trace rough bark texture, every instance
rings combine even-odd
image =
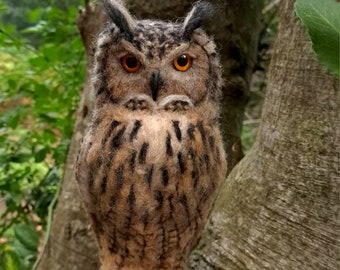
[[[93,232],[89,226],[88,219],[82,205],[75,179],[74,170],[74,165],[78,151],[80,142],[87,124],[89,115],[93,105],[91,101],[91,75],[93,49],[94,39],[107,19],[105,14],[102,9],[95,8],[92,6],[87,6],[79,15],[77,23],[85,47],[87,58],[87,62],[85,80],[80,103],[76,115],[76,120],[73,135],[71,141],[61,190],[53,216],[53,221],[51,230],[47,244],[39,258],[35,268],[37,270],[95,270],[99,268],[98,249]]]
[[[73,166],[78,150],[80,140],[87,122],[87,117],[92,108],[91,97],[91,91],[90,72],[92,64],[91,60],[93,41],[106,19],[105,15],[100,7],[87,6],[84,11],[79,17],[78,24],[87,54],[87,72],[82,96],[77,115],[74,133],[71,142],[61,193],[53,217],[53,224],[47,245],[40,257],[36,270],[55,270],[59,269],[68,270],[93,270],[98,269],[98,254],[92,231],[88,226],[88,222],[86,214],[82,207],[75,181]],[[225,68],[226,87],[224,88],[223,113],[222,122],[226,147],[228,154],[229,171],[241,158],[240,135],[244,109],[248,96],[248,91],[250,80],[256,57],[258,40],[261,25],[260,18],[263,0],[234,0],[222,5],[220,1],[214,1],[220,5],[217,13],[207,25],[210,25],[209,32],[214,35],[217,43],[221,48],[222,61]],[[184,16],[190,9],[192,1],[175,0],[171,1],[147,0],[140,1],[128,0],[128,5],[138,18],[148,18],[171,19]]]
[[[321,270],[339,269],[339,189],[339,142],[337,134],[339,127],[339,80],[328,73],[317,61],[304,29],[294,14],[293,10],[294,0],[281,1],[281,21],[270,68],[268,88],[258,135],[255,145],[249,154],[235,167],[222,188],[206,233],[203,238],[202,250],[193,256],[192,261],[193,269],[250,269],[254,270],[273,269],[310,269]]]

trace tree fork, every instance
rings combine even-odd
[[[201,243],[201,247],[192,257],[192,269],[205,269],[252,270],[275,269],[281,270],[294,269],[339,270],[339,230],[339,190],[339,142],[338,138],[339,120],[339,79],[328,73],[324,67],[319,64],[312,49],[311,43],[304,29],[294,13],[294,0],[281,1],[278,36],[274,45],[269,74],[269,81],[259,129],[255,144],[248,155],[236,166],[222,187]]]

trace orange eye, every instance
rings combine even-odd
[[[130,54],[127,54],[121,58],[121,64],[125,71],[132,73],[136,72],[140,69],[141,65],[140,61],[134,56]]]
[[[192,60],[189,54],[183,54],[176,58],[175,58],[173,63],[175,68],[176,69],[183,72],[188,70],[190,68]]]

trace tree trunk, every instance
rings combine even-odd
[[[75,125],[69,149],[63,180],[62,187],[53,216],[53,220],[47,243],[39,257],[34,270],[97,270],[99,266],[98,249],[93,232],[89,226],[89,222],[81,201],[76,183],[74,172],[74,165],[82,136],[86,127],[93,104],[91,97],[91,91],[92,87],[91,76],[93,49],[93,40],[97,35],[107,20],[106,14],[99,8],[89,5],[79,14],[77,23],[85,48],[87,59],[85,80],[80,103],[76,115]]]
[[[106,20],[106,16],[100,6],[88,5],[79,17],[78,24],[87,54],[87,72],[82,96],[77,115],[73,136],[71,142],[60,196],[54,212],[52,225],[47,244],[42,253],[35,268],[37,270],[93,270],[98,269],[98,254],[92,231],[88,226],[88,222],[86,214],[82,207],[74,177],[73,165],[78,151],[79,143],[88,120],[87,118],[92,109],[90,71],[92,67],[92,62],[91,58],[94,40]],[[209,31],[213,34],[218,45],[222,47],[221,54],[227,80],[224,92],[222,125],[228,156],[228,172],[239,161],[241,156],[240,137],[241,127],[245,105],[248,98],[249,85],[252,72],[255,64],[259,34],[261,29],[260,17],[263,4],[261,0],[233,0],[219,7],[218,12],[207,26]],[[138,18],[156,18],[168,20],[183,16],[190,10],[191,0],[159,1],[155,0],[149,1],[145,0],[141,1],[127,0],[128,5]]]
[[[255,144],[250,153],[234,169],[222,187],[201,245],[201,250],[197,251],[192,258],[192,269],[226,269],[230,270],[297,269],[334,270],[339,268],[339,194],[339,141],[337,135],[339,124],[339,80],[327,72],[317,61],[305,30],[294,14],[293,8],[294,0],[281,1],[280,22],[277,39],[274,46],[269,75],[269,82],[260,126]]]

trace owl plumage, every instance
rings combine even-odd
[[[106,1],[104,5],[112,21],[98,37],[95,54],[93,77],[95,104],[91,122],[83,140],[77,162],[76,177],[80,192],[98,240],[102,263],[102,270],[125,269],[186,269],[188,256],[196,244],[210,212],[219,186],[226,173],[225,154],[218,124],[220,95],[222,83],[220,62],[214,43],[200,27],[203,19],[209,15],[211,8],[209,3],[198,2],[183,21],[175,23],[146,20],[135,20],[119,1]]]

